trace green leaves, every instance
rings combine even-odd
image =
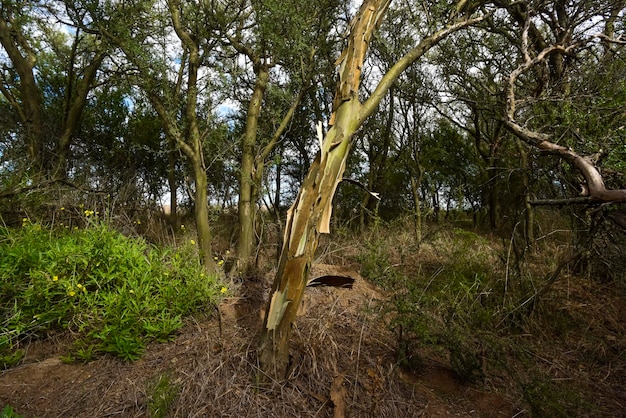
[[[192,256],[193,245],[173,250],[161,250],[147,245],[144,240],[128,238],[97,222],[83,230],[52,230],[26,221],[19,230],[1,229],[0,241],[0,313],[4,319],[0,329],[0,359],[4,368],[20,360],[19,349],[26,338],[44,338],[48,330],[69,329],[79,334],[69,359],[88,360],[99,353],[109,353],[127,360],[134,360],[140,356],[147,342],[168,340],[183,323],[183,316],[218,300],[220,287],[215,278],[206,276],[196,256]]]

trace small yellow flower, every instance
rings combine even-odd
[[[214,261],[218,261],[218,257],[216,255],[214,258]]]
[[[66,209],[63,207],[61,207],[60,210],[63,211]]]
[[[192,238],[190,241],[191,245],[195,245],[196,243]]]
[[[79,283],[80,284],[78,284],[75,286],[79,289],[83,289],[83,285]]]
[[[76,292],[75,294],[75,291],[71,290],[69,292],[68,290],[68,295],[71,297],[75,296]]]
[[[182,223],[180,227],[183,231],[185,229],[185,225],[183,224]]]
[[[59,280],[58,276],[56,275],[55,274],[52,278],[52,280],[56,282],[57,281]]]
[[[224,260],[219,260],[217,264],[218,266],[222,266],[224,264]]]
[[[225,293],[229,290],[225,287],[222,287],[220,291],[221,293]]]
[[[136,222],[137,225],[140,225],[141,223],[140,219],[139,221],[138,219]]]
[[[134,290],[130,289],[132,290],[129,290],[129,293],[134,294]]]
[[[225,254],[228,255],[230,255],[230,251],[228,250],[226,250]]]
[[[23,223],[27,223],[28,222],[28,218],[23,218],[22,221]]]
[[[85,210],[84,213],[86,217],[88,217],[94,215],[95,212],[91,210]]]

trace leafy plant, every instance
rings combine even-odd
[[[7,405],[0,412],[0,418],[23,418],[23,416],[18,414],[14,410],[11,406]]]
[[[100,353],[110,353],[127,360],[134,360],[140,356],[148,341],[167,341],[183,323],[183,316],[216,302],[219,298],[221,285],[216,278],[207,276],[198,261],[195,246],[190,242],[176,249],[160,249],[150,246],[143,239],[126,237],[92,218],[86,229],[47,228],[26,219],[20,229],[1,228],[0,234],[0,310],[3,319],[0,330],[0,354],[5,368],[19,360],[19,347],[22,340],[29,338],[42,338],[51,330],[71,330],[78,335],[73,351],[66,359],[88,360]],[[87,218],[95,216],[94,212],[85,211]]]

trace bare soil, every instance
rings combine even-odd
[[[397,367],[395,355],[395,339],[377,310],[386,295],[363,280],[357,280],[353,289],[315,288],[307,291],[292,342],[293,364],[288,380],[264,386],[257,384],[256,350],[262,302],[269,284],[264,279],[241,290],[242,296],[227,299],[219,308],[220,315],[187,324],[171,343],[151,344],[140,361],[129,364],[107,356],[85,364],[65,364],[60,359],[67,349],[70,339],[64,336],[31,343],[22,365],[0,373],[0,405],[11,405],[18,413],[27,417],[150,417],[150,408],[158,395],[155,388],[160,378],[167,377],[173,400],[168,404],[165,416],[178,417],[306,417],[352,416],[357,417],[500,417],[525,416],[523,409],[505,395],[493,390],[462,384],[450,369],[436,361],[427,361],[418,374]]]

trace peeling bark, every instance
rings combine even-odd
[[[370,40],[379,26],[391,0],[365,0],[350,25],[347,45],[336,63],[339,67],[339,81],[335,95],[330,123],[331,127],[322,141],[320,150],[306,177],[295,201],[288,212],[280,261],[272,288],[263,326],[259,357],[262,371],[268,376],[280,379],[285,378],[289,362],[289,340],[291,332],[307,281],[311,263],[321,234],[330,232],[330,219],[332,211],[332,199],[343,174],[355,132],[376,109],[384,96],[401,73],[426,52],[449,34],[482,19],[463,19],[424,39],[404,56],[385,74],[368,100],[362,105],[358,98],[361,71]]]

